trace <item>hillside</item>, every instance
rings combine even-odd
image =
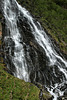
[[[0,100],[39,100],[39,89],[37,87],[30,83],[27,83],[23,81],[12,76],[3,70],[5,69],[7,69],[3,67],[3,64],[0,64]]]
[[[63,53],[67,54],[67,10],[66,8],[67,0],[22,0],[24,1],[20,0],[16,0],[24,7],[27,8],[36,19],[41,23],[44,28],[52,37],[56,42],[56,43],[59,47],[57,48],[60,48]]]

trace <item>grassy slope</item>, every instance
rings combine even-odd
[[[21,1],[23,0],[16,0],[21,4],[23,4],[21,5],[25,7],[34,15],[36,15],[34,16],[38,18],[37,19],[41,22],[43,27],[50,33],[54,40],[55,39],[57,43],[58,44],[59,44],[60,49],[65,53],[67,54],[67,9],[64,8],[67,2],[66,0],[27,0]]]
[[[3,70],[3,66],[4,65],[0,64],[0,100],[39,100],[39,89],[37,87],[30,83],[27,83],[23,81],[12,76]]]

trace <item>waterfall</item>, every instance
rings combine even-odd
[[[6,40],[11,39],[14,41],[15,45],[14,52],[14,56],[11,56],[11,49],[9,49],[9,52],[10,55],[12,59],[13,64],[16,66],[16,70],[14,74],[14,76],[18,77],[19,78],[26,80],[24,81],[29,81],[29,78],[27,68],[26,60],[25,59],[23,45],[19,42],[21,42],[20,37],[21,39],[21,36],[18,29],[17,24],[17,17],[16,19],[17,14],[14,14],[16,13],[12,11],[12,8],[10,0],[5,0],[7,1],[4,0],[4,16],[6,20],[7,29],[7,33],[9,31],[11,32],[7,34],[10,34],[8,35],[4,38],[4,41],[8,41]],[[9,44],[8,43],[8,48],[9,48]],[[19,68],[18,66],[19,64]],[[13,4],[13,1],[12,2]]]
[[[4,52],[7,52],[5,53],[9,55],[7,56],[6,54],[5,57],[7,64],[8,69],[11,70],[13,75],[18,78],[23,79],[28,82],[38,82],[43,83],[49,92],[54,96],[54,100],[58,100],[57,99],[58,96],[62,96],[64,92],[64,89],[61,88],[66,84],[67,84],[67,61],[58,54],[55,49],[54,45],[53,45],[51,40],[50,37],[49,37],[41,26],[39,22],[35,20],[27,10],[19,5],[16,0],[3,0],[3,5],[4,5],[3,9],[3,13],[5,20],[4,30],[5,30],[3,34],[4,34],[4,39],[3,39],[5,43]]]

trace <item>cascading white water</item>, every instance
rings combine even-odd
[[[10,28],[10,36],[6,36],[5,39],[6,40],[12,38],[15,44],[15,49],[14,56],[12,56],[12,61],[16,67],[16,73],[15,71],[14,76],[19,77],[17,78],[24,79],[25,81],[29,81],[29,77],[27,67],[26,60],[25,59],[23,45],[19,42],[22,42],[20,40],[21,36],[18,29],[17,24],[17,20],[16,16],[17,16],[15,12],[12,11],[12,7],[10,3],[10,0],[4,0],[4,16],[6,20],[6,25],[8,25],[8,31]],[[19,63],[19,67],[18,65]]]
[[[5,40],[9,39],[7,38],[12,38],[13,42],[14,40],[15,46],[14,56],[12,56],[12,61],[16,68],[16,70],[14,74],[17,77],[25,80],[26,81],[30,81],[29,76],[27,65],[26,58],[25,60],[25,55],[23,54],[25,54],[23,46],[20,42],[21,42],[20,38],[21,38],[20,32],[19,32],[17,24],[17,16],[21,16],[20,15],[20,11],[25,19],[26,18],[31,29],[32,34],[34,35],[35,39],[39,45],[43,48],[46,53],[46,55],[49,59],[49,67],[52,66],[56,65],[60,72],[62,72],[65,77],[66,78],[62,81],[63,82],[59,84],[59,83],[54,84],[54,86],[51,86],[51,91],[50,88],[47,87],[48,91],[55,97],[54,100],[58,100],[57,99],[59,93],[59,96],[63,95],[64,91],[59,91],[61,90],[57,88],[62,86],[62,84],[67,83],[67,72],[66,67],[67,69],[67,64],[66,60],[65,60],[60,56],[59,55],[55,50],[50,39],[44,31],[41,26],[39,22],[37,22],[38,26],[35,24],[34,20],[28,11],[24,8],[19,5],[16,1],[16,0],[11,1],[16,3],[15,4],[17,5],[18,12],[19,10],[18,15],[16,13],[12,8],[12,6],[10,0],[4,0],[4,16],[6,20],[6,25],[8,25],[8,30],[10,30],[10,35],[5,37]],[[54,94],[53,91],[55,88],[56,90],[56,91]],[[54,72],[55,74],[55,71]]]

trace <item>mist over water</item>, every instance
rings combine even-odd
[[[7,60],[10,61],[12,65],[10,65],[10,68],[8,64],[7,65],[10,71],[11,69],[14,76],[24,80],[27,82],[31,82],[32,79],[32,82],[37,82],[42,83],[42,81],[44,81],[43,83],[47,89],[54,97],[54,99],[52,100],[57,100],[58,95],[59,96],[62,96],[65,90],[66,89],[62,89],[63,86],[67,84],[67,61],[60,56],[56,51],[55,48],[52,43],[50,38],[48,36],[44,30],[41,26],[39,22],[34,19],[27,10],[19,5],[16,0],[4,0],[3,3],[4,6],[3,9],[5,21],[5,28],[4,35],[5,33],[4,40],[6,45],[4,49],[4,51],[8,51],[9,57],[5,56],[5,59],[9,59]],[[22,26],[24,29],[24,33],[25,31],[27,36],[28,36],[28,30],[30,31],[30,35],[34,38],[31,39],[36,42],[30,44],[33,45],[37,50],[37,47],[33,44],[35,43],[39,45],[40,51],[42,48],[43,54],[43,60],[46,56],[46,60],[49,60],[46,63],[46,68],[45,66],[45,62],[43,61],[44,62],[43,66],[40,65],[42,65],[42,62],[39,62],[40,56],[37,51],[33,48],[26,42],[28,37],[24,36]],[[29,55],[31,55],[30,51],[33,53],[32,57]],[[14,70],[12,66],[14,66]],[[18,24],[23,23],[20,25]],[[42,67],[44,68],[42,69],[41,67]],[[35,54],[35,59],[34,57]],[[32,77],[34,78],[29,78]],[[26,26],[27,24],[27,28]],[[26,40],[25,39],[26,37]]]

